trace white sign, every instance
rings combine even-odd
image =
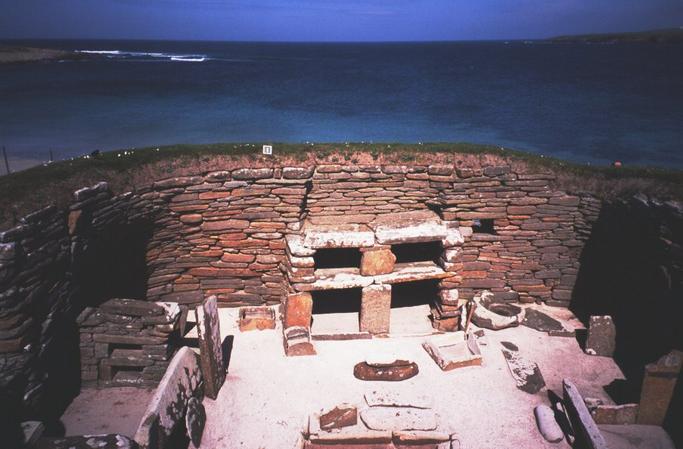
[[[266,155],[272,155],[272,145],[263,145],[263,154]]]

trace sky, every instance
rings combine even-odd
[[[677,27],[683,26],[683,0],[316,0],[0,0],[0,39],[60,38],[208,40],[247,41],[405,41],[515,39],[534,39],[566,34],[629,31]]]

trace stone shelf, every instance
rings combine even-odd
[[[378,275],[373,277],[376,284],[392,284],[433,279],[442,279],[452,276],[452,273],[446,272],[439,266],[431,261],[422,262],[402,263],[396,264],[393,272],[388,274]]]
[[[427,261],[425,262],[416,262],[396,264],[393,272],[386,274],[371,276],[361,276],[358,268],[341,268],[321,269],[315,270],[315,276],[316,280],[312,285],[312,290],[325,290],[338,289],[361,288],[366,287],[372,284],[392,284],[433,279],[441,279],[452,276],[452,274],[444,271],[441,267],[432,262]]]
[[[312,290],[320,290],[343,289],[367,287],[373,283],[373,277],[360,275],[358,268],[332,268],[330,269],[321,269],[315,270],[316,281],[312,285]]]
[[[303,241],[303,246],[310,249],[333,248],[351,248],[370,247],[374,245],[375,241],[374,233],[365,225],[343,224],[341,225],[325,225],[309,226],[305,229]]]

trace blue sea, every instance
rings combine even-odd
[[[41,62],[0,66],[0,141],[12,158],[45,159],[51,149],[56,159],[78,156],[92,151],[183,143],[266,141],[274,142],[470,142],[492,144],[589,164],[608,164],[618,159],[625,164],[683,168],[683,44],[603,44],[528,42],[387,43],[380,44],[169,42],[131,41],[33,41],[20,44],[84,51],[95,58],[81,61]]]

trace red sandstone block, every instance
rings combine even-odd
[[[214,200],[218,199],[227,198],[231,196],[231,192],[210,191],[206,192],[200,193],[198,198],[201,200]]]
[[[224,262],[251,263],[255,258],[255,256],[250,254],[236,253],[224,253],[221,251],[222,255],[221,260]]]
[[[205,231],[215,231],[235,229],[243,229],[249,227],[249,222],[245,220],[236,220],[228,219],[230,220],[209,221],[205,222],[201,225],[201,229]]]

